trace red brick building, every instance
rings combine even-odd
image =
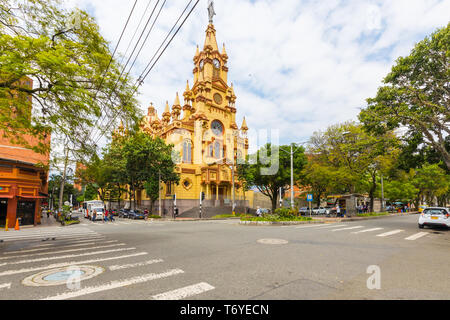
[[[48,182],[48,171],[42,167],[48,165],[49,161],[49,154],[45,155],[37,153],[20,145],[13,144],[7,138],[3,137],[3,132],[0,130],[0,226],[4,227],[8,220],[8,228],[13,228],[16,223],[16,219],[20,219],[22,225],[36,225],[41,223],[40,218],[40,209],[43,202],[47,200]],[[36,138],[31,136],[21,136],[31,145],[35,145],[40,141]],[[32,79],[24,79],[29,84],[32,88]],[[44,143],[50,144],[50,135]]]

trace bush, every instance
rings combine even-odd
[[[275,215],[276,215],[281,218],[284,219],[296,218],[297,216],[296,211],[293,210],[289,208],[279,208],[275,210]]]

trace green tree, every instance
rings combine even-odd
[[[276,209],[279,192],[279,188],[290,185],[291,176],[290,153],[280,151],[280,149],[286,150],[290,150],[290,146],[274,146],[268,144],[259,149],[256,154],[248,158],[245,164],[238,164],[238,174],[247,182],[249,186],[255,187],[262,193],[270,198],[272,203],[272,213]],[[303,147],[301,147],[294,155],[294,181],[299,181],[301,176],[301,172],[307,162]],[[254,164],[249,159],[253,158],[256,160]]]
[[[450,44],[450,23],[445,27],[437,31],[417,44],[409,56],[399,58],[391,72],[383,81],[385,85],[379,88],[377,96],[367,100],[368,106],[359,115],[361,122],[372,132],[380,133],[402,127],[409,128],[410,134],[419,133],[425,142],[436,150],[440,155],[446,166],[450,171],[450,152],[446,145],[446,138],[450,133],[450,96],[449,92],[450,74],[449,70]]]
[[[0,0],[0,132],[15,143],[20,143],[39,152],[47,152],[49,146],[42,143],[36,146],[30,146],[21,134],[27,134],[43,139],[51,133],[69,138],[72,154],[82,154],[96,150],[90,134],[95,125],[100,130],[110,129],[104,124],[118,116],[131,123],[135,123],[140,113],[136,101],[132,96],[134,90],[130,79],[121,76],[121,67],[117,61],[113,59],[106,40],[102,36],[94,19],[82,10],[66,11],[57,0]],[[33,113],[30,112],[30,96],[34,104]],[[27,77],[33,80],[33,88],[27,82]],[[75,19],[75,24],[67,24]],[[102,116],[102,121],[96,121]]]
[[[394,166],[396,157],[398,153],[398,142],[394,134],[389,132],[377,136],[368,133],[364,130],[363,126],[352,122],[345,123],[331,126],[323,133],[315,133],[310,141],[310,153],[314,155],[314,162],[319,163],[321,167],[329,168],[327,178],[321,182],[322,191],[326,189],[331,192],[368,193],[370,198],[370,207],[373,211],[374,200],[379,182],[379,178],[381,174],[385,174]],[[324,178],[319,176],[316,180]],[[328,188],[323,185],[328,184]]]
[[[449,181],[449,177],[442,168],[440,168],[438,164],[430,164],[416,170],[414,175],[413,182],[414,186],[419,190],[419,198],[424,198],[429,206],[435,202],[435,198],[439,198],[448,193]]]

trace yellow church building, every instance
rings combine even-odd
[[[228,56],[224,47],[219,51],[216,38],[216,31],[211,19],[205,33],[207,35],[201,52],[198,46],[193,60],[194,66],[192,87],[188,81],[183,95],[183,105],[177,92],[172,107],[167,103],[160,118],[152,103],[141,124],[141,129],[150,135],[160,137],[168,144],[173,144],[179,155],[176,169],[180,176],[180,184],[162,184],[161,199],[162,214],[172,215],[175,203],[173,199],[176,194],[176,203],[180,216],[197,216],[201,192],[205,194],[203,209],[229,206],[230,210],[224,210],[220,213],[231,213],[232,202],[235,198],[236,212],[244,212],[244,207],[252,206],[253,191],[248,192],[244,195],[240,182],[235,173],[236,164],[247,156],[249,146],[247,135],[248,129],[245,118],[239,127],[236,122],[236,96],[232,84],[228,85]],[[150,208],[150,202],[143,189],[136,197],[140,208]],[[160,206],[156,201],[155,210]],[[236,184],[233,191],[233,179]],[[123,130],[122,125],[118,130]]]

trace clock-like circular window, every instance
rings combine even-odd
[[[221,122],[217,120],[214,120],[211,124],[211,129],[215,136],[221,136],[223,133],[223,126]]]
[[[215,103],[220,105],[221,104],[223,100],[221,95],[219,93],[215,93],[213,97],[214,97],[214,99]]]

